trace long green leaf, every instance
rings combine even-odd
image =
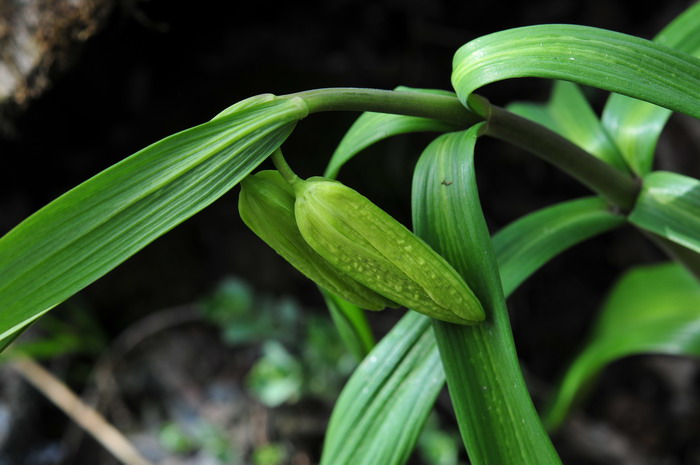
[[[533,213],[513,223],[497,233],[494,237],[494,246],[505,294],[508,295],[533,273],[553,257],[572,246],[586,239],[623,225],[625,221],[623,217],[612,212],[608,204],[598,197],[589,197],[559,204]]]
[[[659,136],[671,114],[669,110],[641,101],[617,94],[612,94],[609,99],[604,109],[602,118],[604,127],[614,140],[633,171],[639,175],[643,175],[649,172],[652,168],[654,153]],[[653,41],[695,56],[700,56],[700,3],[696,3],[688,9],[665,28],[655,37]]]
[[[323,176],[335,179],[343,165],[364,149],[384,139],[401,134],[429,131],[444,132],[458,129],[455,125],[441,121],[427,118],[382,113],[366,112],[361,114],[346,133],[333,154]],[[419,89],[400,86],[394,90],[430,93],[454,97],[454,93],[441,90]]]
[[[424,424],[431,407],[444,383],[444,377],[430,324],[430,319],[416,312],[409,312],[380,342],[357,369],[336,403],[326,434],[321,465],[335,465],[348,464],[361,465],[380,464],[385,465],[405,463],[411,453]]]
[[[555,81],[550,101],[543,105],[520,102],[514,103],[507,106],[509,110],[543,125],[567,138],[588,152],[624,172],[630,172],[625,161],[578,86],[566,81]]]
[[[675,263],[636,268],[624,275],[614,288],[603,307],[599,318],[586,346],[569,367],[557,390],[551,407],[545,417],[549,429],[558,427],[582,389],[591,382],[606,365],[622,357],[644,353],[700,356],[700,283],[687,271]]]
[[[473,165],[473,148],[483,124],[479,124],[464,132],[447,134],[439,137],[427,147],[416,166],[413,188],[413,219],[416,232],[449,261],[472,288],[486,310],[486,319],[480,324],[468,327],[433,321],[433,326],[457,420],[472,464],[528,465],[561,464],[560,460],[538,417],[523,379],[513,341],[493,247],[480,206]]]
[[[643,229],[654,233],[700,254],[700,180],[675,173],[660,171],[656,171],[644,176],[642,190],[635,206],[628,218],[631,223]]]
[[[0,340],[9,337],[51,308],[102,276],[158,237],[204,208],[226,192],[251,171],[285,140],[298,120],[306,116],[306,105],[299,99],[276,99],[267,96],[238,104],[226,114],[211,121],[163,139],[116,164],[58,198],[24,221],[0,239]]]
[[[425,379],[444,379],[442,364],[432,365],[432,356],[437,357],[438,351],[428,318],[409,312],[372,351],[346,385],[333,413],[323,452],[324,464],[349,465],[381,463],[385,465],[402,465],[415,444],[404,438],[416,438],[433,406],[434,400],[442,389],[443,383],[424,383]],[[594,198],[586,198],[563,203],[535,212],[516,221],[495,235],[493,241],[501,275],[502,284],[506,295],[513,291],[533,272],[565,249],[620,224],[620,218],[610,213],[604,203]],[[415,421],[396,429],[389,427],[391,411],[382,408],[381,399],[389,398],[413,412]],[[428,334],[427,338],[414,338],[409,345],[396,345],[403,340],[406,325],[412,328],[415,323],[421,332]],[[358,422],[368,424],[367,428],[382,433],[347,436],[347,432]],[[376,361],[388,359],[395,361],[376,368]],[[362,412],[360,417],[346,417],[346,411]],[[385,459],[392,452],[392,460]],[[375,383],[374,378],[383,380]]]
[[[478,38],[462,46],[457,52],[453,61],[452,83],[461,101],[465,104],[472,92],[483,85],[509,78],[536,77],[564,80],[608,90],[642,100],[696,117],[700,117],[700,59],[663,45],[617,32],[577,25],[539,25],[506,30]]]

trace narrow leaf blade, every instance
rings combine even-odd
[[[413,216],[416,232],[449,261],[472,288],[486,310],[486,319],[480,324],[471,327],[454,325],[433,320],[433,326],[459,427],[471,461],[474,465],[489,464],[519,464],[523,463],[560,464],[559,458],[537,415],[524,382],[515,350],[491,239],[481,211],[475,177],[473,159],[474,145],[482,127],[480,123],[467,131],[440,136],[425,150],[416,167],[413,188]],[[446,186],[444,179],[453,183]]]
[[[323,463],[342,465],[381,463],[385,465],[403,465],[415,445],[415,441],[406,441],[406,437],[414,438],[422,428],[444,383],[444,372],[441,364],[432,363],[439,355],[428,318],[409,312],[371,352],[347,383],[332,415],[323,453]],[[493,241],[506,296],[530,275],[563,250],[619,224],[619,218],[611,214],[599,200],[589,198],[563,203],[525,216],[495,235]],[[416,421],[396,427],[391,426],[391,410],[384,409],[382,399],[390,398],[398,405],[410,406]],[[381,435],[368,433],[347,435],[359,423],[366,425],[367,431],[382,431]],[[414,327],[428,337],[419,337],[405,328]],[[426,380],[442,379],[439,383],[424,384]],[[378,368],[377,360],[388,360]],[[573,234],[569,226],[579,225]],[[522,241],[513,240],[521,235]]]
[[[321,465],[364,464],[403,464],[408,459],[435,400],[445,381],[430,324],[430,318],[410,311],[378,344],[357,369],[341,394],[335,407],[326,434]]]
[[[278,99],[242,105],[235,111],[198,126],[163,139],[116,164],[58,198],[28,218],[0,239],[0,340],[13,334],[51,308],[102,276],[158,237],[204,208],[226,192],[251,171],[285,140],[298,120],[306,115],[305,103],[298,99]]]
[[[528,215],[512,223],[494,235],[494,246],[498,262],[505,294],[508,295],[526,279],[549,260],[563,251],[586,239],[625,224],[624,218],[611,211],[609,205],[598,197],[589,197],[563,203],[543,209]]]

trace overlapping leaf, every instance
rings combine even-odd
[[[644,177],[642,189],[636,204],[628,218],[631,223],[694,251],[700,254],[700,180],[675,173],[660,171],[655,171]]]
[[[325,171],[324,176],[332,179],[336,178],[341,168],[356,155],[366,148],[380,141],[390,137],[402,134],[425,131],[445,132],[456,129],[454,125],[443,121],[426,118],[383,113],[364,112],[357,119],[346,133],[331,157]],[[359,347],[357,343],[367,331],[361,323],[358,328],[353,328],[354,318],[346,318],[341,310],[348,307],[344,305],[336,306],[336,297],[328,292],[324,292],[327,304],[339,331],[344,334],[344,338],[355,354]],[[455,93],[441,90],[420,89],[398,86],[395,91],[406,91],[431,93],[453,97]]]
[[[429,320],[410,311],[372,351],[347,383],[333,413],[323,452],[323,463],[343,465],[373,463],[392,465],[403,464],[415,445],[415,441],[444,383],[435,383],[431,380],[444,380],[442,365],[433,363],[438,354]],[[568,247],[620,224],[620,219],[611,213],[603,202],[593,198],[562,203],[523,217],[495,235],[493,240],[504,289],[509,293],[538,268]],[[385,399],[390,399],[396,408],[405,408],[412,412],[412,421],[404,424],[399,428],[394,428],[396,413],[391,409],[384,408]],[[375,433],[347,435],[360,422]],[[512,239],[519,236],[523,238],[519,248]],[[378,366],[378,361],[390,359],[394,362]],[[579,231],[572,231],[572,225],[578,225]],[[419,337],[414,331],[424,334]]]
[[[481,302],[487,318],[476,326],[459,326],[433,320],[433,326],[458,424],[472,464],[514,464],[518,463],[561,464],[560,460],[536,412],[523,379],[513,341],[494,251],[480,205],[474,170],[474,145],[483,126],[483,122],[463,132],[441,135],[424,150],[414,173],[412,203],[415,232],[447,259],[464,278]]]
[[[536,231],[548,230],[544,226],[541,230],[536,227],[531,228],[528,224],[528,220],[523,222],[520,230],[524,234],[531,233],[531,239],[535,241],[538,239],[545,238],[540,242],[541,248],[535,245],[526,252],[522,252],[530,258],[522,257],[518,259],[519,247],[508,248],[507,244],[509,236],[513,237],[517,236],[518,228],[508,229],[502,232],[500,236],[504,241],[501,248],[499,250],[499,234],[494,238],[495,248],[500,251],[499,258],[504,274],[504,286],[508,287],[508,279],[517,280],[521,272],[523,277],[528,274],[530,267],[536,268],[538,263],[542,263],[559,251],[552,247],[547,247],[546,244],[564,244],[569,239],[572,244],[578,240],[585,239],[571,237],[570,230],[564,225],[569,224],[576,224],[575,214],[573,214],[571,223],[567,223],[565,216],[560,216],[556,214],[547,215],[544,211],[532,216],[538,216],[541,221],[546,221],[546,219],[550,219],[554,221],[553,225],[554,229],[558,233],[550,237],[547,235],[538,235]],[[583,217],[590,218],[595,218],[592,223],[588,223],[584,227],[585,219],[580,227],[587,228],[588,234],[595,234],[602,231],[620,224],[621,220],[608,212],[605,206],[597,200],[589,199],[585,202],[591,202],[585,207],[591,207],[591,211],[584,207],[584,201],[575,201],[578,203],[572,206],[571,212],[583,212]],[[373,444],[374,448],[378,444],[383,444],[388,449],[396,448],[396,443],[395,439],[389,431],[387,434],[382,434],[360,441],[349,441],[346,445],[349,449],[354,448],[361,451],[366,449],[366,444]],[[354,376],[351,382],[346,389],[351,392],[360,388],[364,383],[362,376]],[[594,152],[600,156],[600,150],[591,146],[591,140],[587,140],[585,144],[581,141],[577,140],[578,143],[588,150]],[[375,422],[381,424],[382,416],[380,412],[374,411],[370,408],[367,412],[368,416],[375,415]],[[600,124],[596,124],[595,131],[586,130],[582,131],[582,134],[601,136]],[[414,406],[414,408],[428,409],[432,401],[427,401]],[[630,78],[625,71],[618,74],[618,80],[622,81]],[[383,352],[379,349],[384,347],[380,344],[372,354],[381,357]],[[360,461],[354,463],[374,463],[370,458],[369,461]],[[354,458],[367,457],[358,452]],[[604,154],[601,158],[611,161],[613,157],[606,157]],[[367,404],[361,403],[358,407],[364,409]],[[613,162],[613,163],[620,167],[619,159]],[[597,79],[588,83],[594,86],[597,81]],[[575,139],[572,133],[567,133],[566,135]],[[549,258],[541,254],[545,254],[552,253]],[[510,266],[514,266],[513,271],[508,271]],[[528,244],[528,241],[524,240],[520,244]],[[407,358],[405,363],[410,363],[411,359]],[[532,223],[532,226],[536,225],[540,221]],[[509,251],[513,254],[507,257]],[[386,462],[389,463],[401,463],[399,462]],[[576,57],[573,55],[574,60],[569,61],[575,61]],[[674,89],[677,95],[678,89]],[[552,115],[546,115],[547,119]],[[531,217],[529,221],[535,221]],[[391,368],[396,369],[399,365]],[[599,204],[594,207],[595,202]],[[347,397],[351,398],[354,396],[350,395]],[[624,86],[624,81],[620,85]],[[431,399],[431,395],[426,396]],[[508,43],[506,47],[511,46]],[[520,269],[515,269],[519,267],[523,267]],[[501,259],[502,256],[507,258]],[[332,453],[328,455],[332,457]]]
[[[564,80],[591,86],[626,95],[700,118],[700,59],[667,46],[617,32],[577,25],[539,25],[506,30],[478,38],[462,46],[454,56],[452,82],[461,101],[466,105],[472,92],[483,85],[509,78],[536,77]]]
[[[306,116],[307,108],[302,100],[265,96],[242,102],[212,121],[168,137],[136,153],[66,193],[27,219],[0,239],[0,339],[9,338],[39,316],[106,273],[161,235],[204,208],[226,192],[251,171],[285,140],[298,120]]]
[[[441,364],[432,365],[432,357],[438,357],[438,351],[428,319],[411,312],[403,317],[401,325],[394,328],[372,351],[370,356],[362,364],[365,368],[354,373],[344,389],[331,419],[331,425],[338,425],[328,431],[323,453],[324,463],[347,464],[382,463],[388,465],[402,465],[415,444],[405,438],[416,438],[433,406],[434,401],[444,383],[423,384],[423,379],[445,378]],[[516,221],[495,235],[493,242],[506,296],[540,267],[567,248],[621,224],[623,220],[609,211],[605,203],[596,198],[585,198],[562,203],[533,213]],[[382,399],[389,398],[413,412],[415,421],[397,429],[389,428],[391,411],[382,408]],[[358,421],[356,417],[346,418],[343,412],[354,409],[362,412],[362,420],[381,433],[370,435],[356,435],[351,438],[345,437],[347,429]],[[410,344],[398,346],[396,342],[404,336],[406,326],[418,327],[421,318],[423,324],[418,329],[427,334],[426,338],[414,338]],[[392,357],[395,363],[376,368],[376,361]],[[382,382],[372,383],[373,378],[381,378]],[[390,453],[393,460],[386,460]]]
[[[687,271],[679,265],[671,263],[637,268],[624,275],[614,288],[603,307],[599,318],[587,344],[570,366],[557,390],[553,403],[546,417],[548,428],[555,428],[560,425],[582,387],[590,383],[606,365],[622,357],[644,353],[700,356],[700,283]]]
[[[381,464],[385,465],[405,463],[410,455],[427,416],[425,405],[432,406],[444,382],[439,356],[430,326],[430,319],[411,311],[385,336],[357,369],[336,403],[326,434],[321,465],[362,464]]]
[[[633,171],[639,175],[643,175],[649,172],[652,167],[655,148],[661,132],[671,114],[667,109],[618,94],[613,94],[609,99],[604,109],[602,118],[604,127],[614,140]],[[696,3],[662,30],[655,38],[655,42],[695,56],[700,56],[700,3]]]

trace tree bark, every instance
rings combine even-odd
[[[50,88],[53,79],[68,68],[78,54],[83,44],[101,28],[113,7],[114,0],[0,0],[0,131],[6,132],[11,129],[12,118],[32,101]]]

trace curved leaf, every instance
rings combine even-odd
[[[520,102],[514,103],[507,106],[510,111],[532,120],[556,132],[570,140],[588,152],[624,172],[630,172],[625,161],[578,86],[566,81],[555,81],[549,102],[544,105]]]
[[[570,407],[583,387],[592,381],[606,365],[622,357],[644,353],[700,356],[700,283],[687,271],[676,263],[637,268],[625,274],[615,286],[603,307],[599,318],[586,346],[569,367],[558,388],[551,407],[546,416],[546,422],[549,428],[555,428],[560,425]]]
[[[380,342],[356,370],[337,401],[326,434],[321,465],[362,464],[380,464],[385,465],[405,463],[411,453],[434,402],[444,383],[444,377],[430,324],[430,318],[410,311]]]
[[[612,94],[607,102],[603,112],[602,119],[603,125],[615,141],[622,154],[635,173],[642,176],[652,169],[654,153],[658,139],[662,130],[671,114],[669,110],[641,101],[617,94]],[[695,3],[659,33],[653,41],[695,56],[700,56],[700,3]]]
[[[642,189],[635,206],[628,218],[631,223],[694,251],[700,254],[700,180],[675,173],[660,171],[656,171],[644,176]]]
[[[589,197],[563,203],[540,210],[512,223],[494,235],[494,246],[505,294],[508,295],[518,287],[521,283],[553,257],[574,245],[594,236],[625,224],[624,218],[612,212],[609,205],[598,197]]]
[[[700,59],[663,45],[617,32],[577,25],[539,25],[506,30],[478,38],[462,46],[457,52],[453,61],[452,83],[464,105],[472,92],[483,85],[509,78],[536,77],[566,80],[619,93],[700,118]]]
[[[51,308],[102,276],[158,237],[204,208],[225,193],[259,164],[287,138],[297,121],[306,115],[306,105],[299,99],[276,99],[266,96],[235,105],[232,111],[211,121],[168,137],[142,150],[107,169],[58,198],[28,218],[0,239],[0,340],[9,337]]]
[[[372,351],[362,363],[363,369],[355,372],[346,385],[332,415],[323,452],[324,463],[339,465],[379,463],[386,465],[402,465],[415,444],[405,438],[415,438],[421,430],[444,383],[444,372],[441,364],[432,365],[433,357],[439,357],[428,318],[409,312]],[[619,217],[610,213],[604,203],[594,198],[585,198],[562,203],[530,214],[512,223],[493,237],[493,243],[499,265],[502,283],[506,296],[515,290],[530,274],[567,248],[616,226],[622,222]],[[382,399],[391,398],[397,407],[412,410],[414,421],[395,429],[390,426],[392,411],[382,408]],[[381,434],[354,435],[348,438],[347,433],[357,422],[365,422],[372,431],[381,431]],[[416,338],[406,327],[414,328],[427,334],[427,338]],[[393,362],[377,367],[377,361],[391,358]],[[438,383],[423,384],[425,379],[443,379]],[[409,344],[399,345],[405,336],[412,338]],[[345,416],[348,411],[361,412],[361,416]]]
[[[362,113],[346,133],[333,154],[326,169],[324,176],[332,179],[336,178],[342,166],[358,153],[364,149],[384,139],[397,135],[415,132],[429,131],[444,132],[458,129],[455,125],[445,122],[428,118],[369,112]],[[440,90],[420,89],[399,86],[394,90],[429,93],[454,97],[454,93]]]
[[[472,464],[561,464],[560,460],[537,414],[522,376],[512,337],[508,315],[492,243],[481,209],[474,170],[474,145],[485,123],[480,123],[466,131],[440,136],[425,149],[415,168],[412,201],[415,232],[447,259],[464,278],[481,302],[487,318],[477,326],[460,326],[433,320],[433,326],[458,424]]]

